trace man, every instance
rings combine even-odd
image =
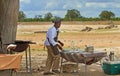
[[[46,63],[46,67],[44,73],[44,75],[48,75],[56,73],[60,73],[58,69],[59,69],[60,57],[59,49],[62,50],[62,46],[64,45],[60,40],[59,42],[58,37],[59,29],[61,25],[61,20],[59,19],[57,19],[53,21],[54,24],[47,32],[45,44],[47,48],[47,52],[48,54]],[[51,71],[52,68],[52,73]]]

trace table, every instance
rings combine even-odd
[[[90,65],[101,60],[101,59],[107,55],[107,53],[106,52],[102,52],[98,51],[97,50],[92,53],[83,51],[84,50],[80,51],[82,50],[75,51],[71,50],[72,51],[65,50],[61,52],[61,57],[65,59],[67,61],[78,63],[84,63],[85,65],[85,73],[86,75],[87,67],[86,65]],[[61,66],[62,68],[62,63],[63,63],[61,60]]]

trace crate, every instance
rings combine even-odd
[[[105,74],[111,75],[115,75],[120,74],[120,62],[116,61],[111,61],[113,62],[103,62],[103,66],[102,67],[104,71]]]

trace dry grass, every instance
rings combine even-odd
[[[68,22],[64,23],[63,21],[61,28],[60,27],[61,32],[59,37],[61,41],[63,41],[65,44],[65,48],[67,47],[68,49],[71,45],[71,41],[74,41],[75,47],[83,48],[85,44],[86,45],[93,45],[97,48],[114,47],[119,47],[120,45],[120,27],[118,24],[118,28],[101,30],[96,30],[99,27],[104,27],[108,25],[78,25],[81,23],[77,23],[73,24],[72,22],[70,23],[66,23]],[[51,27],[52,24],[48,23],[49,24],[43,23],[42,24],[44,25],[33,25],[35,23],[32,23],[32,25],[20,25],[18,27],[17,35],[17,39],[22,40],[30,40],[35,42],[38,43],[31,48],[37,49],[41,49],[43,46],[46,36],[46,34],[44,33],[33,33],[36,31],[47,31],[49,27]],[[93,27],[91,28],[95,29],[89,32],[81,32],[81,29],[85,28],[86,26]]]

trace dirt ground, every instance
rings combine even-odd
[[[59,38],[63,43],[64,41],[65,46],[62,48],[67,49],[73,49],[73,47],[77,49],[84,49],[85,47],[85,45],[93,45],[95,50],[99,50],[102,51],[106,50],[109,55],[110,50],[111,51],[115,51],[116,58],[119,59],[120,53],[120,25],[116,25],[118,26],[117,28],[107,29],[97,29],[102,27],[103,28],[109,25],[105,25],[101,24],[100,23],[96,25],[75,23],[69,24],[71,23],[63,23],[60,29],[61,31],[59,37]],[[32,68],[33,72],[32,74],[26,73],[25,74],[20,72],[18,75],[13,75],[16,76],[43,76],[43,69],[45,65],[46,58],[47,56],[46,51],[44,51],[44,44],[46,33],[45,33],[48,29],[48,28],[52,26],[52,24],[51,23],[45,24],[24,24],[24,25],[19,23],[17,31],[17,34],[16,39],[19,40],[29,40],[37,43],[35,44],[31,44],[32,60]],[[88,70],[87,76],[108,76],[106,75],[105,75],[100,65],[92,64],[94,65],[88,66],[89,72]],[[23,56],[23,59],[21,65],[21,71],[25,71],[25,56]],[[78,76],[78,74],[70,74],[62,73],[64,74],[56,75],[52,75],[55,76]],[[86,27],[89,27],[94,28],[90,31],[80,31]],[[81,65],[79,65],[80,67],[79,72],[79,76],[83,76],[84,74],[84,70],[81,70]],[[82,68],[84,68],[84,66],[82,63]]]

